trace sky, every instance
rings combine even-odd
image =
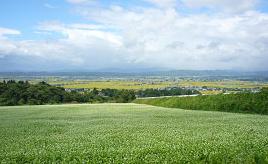
[[[0,2],[0,72],[13,71],[97,71],[102,70],[106,71],[113,70],[185,70],[232,70],[261,71],[268,70],[268,0],[262,0],[6,0]]]

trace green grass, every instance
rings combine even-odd
[[[264,114],[268,115],[268,91],[264,92],[258,93],[253,94],[253,93],[230,94],[224,95],[226,94],[212,95],[205,96],[183,97],[178,97],[156,98],[149,98],[137,99],[132,102],[140,104],[144,104],[158,106],[163,107],[176,108],[196,110],[213,111],[219,111],[239,113],[249,113]]]
[[[130,104],[97,104],[95,105],[55,105],[33,106],[7,107],[0,107],[0,163],[24,163],[28,162],[33,163],[39,163],[41,162],[50,163],[54,162],[59,163],[80,163],[84,162],[95,163],[167,163],[204,163],[208,162],[217,163],[268,163],[268,116],[258,115],[200,111],[194,111],[156,107],[146,105]]]

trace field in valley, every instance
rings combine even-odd
[[[55,82],[48,82],[51,84],[57,85],[61,85],[65,88],[84,88],[91,89],[95,88],[104,89],[108,88],[115,89],[140,89],[155,88],[176,87],[201,87],[205,86],[213,88],[257,88],[268,87],[268,83],[264,82],[259,82],[241,81],[231,80],[223,81],[225,80],[219,81],[166,81],[147,81],[143,82],[127,80],[128,81],[120,80],[122,81],[112,80],[110,81],[71,81],[59,82],[61,81]]]
[[[154,88],[164,88],[166,87],[175,85],[174,83],[170,82],[146,82],[128,81],[120,81],[115,80],[111,81],[87,81],[79,82],[75,81],[71,82],[63,83],[63,87],[66,88],[79,88],[94,89],[92,88],[104,89],[108,88],[113,89],[132,89],[137,90],[141,89]]]
[[[183,163],[189,162],[194,163],[199,162],[204,163],[208,162],[221,163],[268,163],[268,116],[260,115],[227,113],[221,112],[195,111],[148,106],[149,105],[127,104],[90,104],[73,105],[68,105],[19,106],[9,107],[0,107],[0,163],[15,162],[21,163],[32,162],[36,163],[41,162],[52,163],[50,162],[80,163],[84,162],[99,163],[151,163],[156,162],[161,163],[165,162],[170,163],[178,162]]]

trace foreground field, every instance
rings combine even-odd
[[[35,162],[33,163],[44,162],[48,163],[55,162],[88,162],[101,163],[105,162],[110,163],[143,163],[156,162],[161,163],[166,162],[170,163],[179,162],[184,163],[189,162],[193,163],[197,162],[238,163],[268,163],[268,116],[245,114],[224,113],[220,112],[192,111],[177,109],[173,109],[134,104],[100,104],[98,105],[57,105],[6,107],[0,107],[0,163],[11,162]]]

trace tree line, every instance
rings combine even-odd
[[[157,89],[152,89],[138,90],[136,93],[137,96],[140,97],[153,97],[168,96],[185,95],[201,94],[200,92],[196,90],[192,90],[188,89],[178,88],[177,87],[175,88]]]
[[[45,82],[41,82],[37,84],[31,84],[27,81],[17,81],[12,80],[5,82],[7,81],[0,82],[0,106],[9,105],[22,105],[26,104],[33,105],[52,104],[65,103],[87,103],[101,102],[99,103],[106,102],[113,102],[124,103],[133,101],[136,97],[134,91],[130,90],[111,90],[107,89],[99,91],[100,90],[94,89],[92,91],[84,92],[80,92],[74,91],[68,92],[63,88],[50,85]]]

